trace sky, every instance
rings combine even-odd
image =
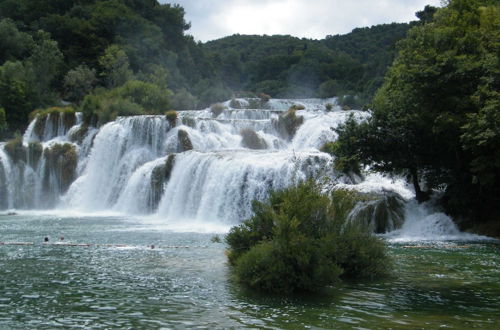
[[[440,6],[441,0],[170,0],[160,0],[161,3],[176,3],[182,6],[186,11],[185,20],[191,23],[191,29],[186,32],[194,36],[195,40],[203,42],[234,34],[287,34],[299,37],[322,39],[327,35],[345,34],[357,27],[364,27],[378,24],[396,22],[408,22],[416,19],[415,12],[423,9],[427,3],[434,6]]]

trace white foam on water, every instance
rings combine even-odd
[[[405,213],[405,221],[402,228],[381,236],[385,237],[391,242],[415,242],[430,241],[434,242],[445,241],[468,241],[488,240],[492,239],[484,236],[461,232],[457,226],[449,216],[437,209],[432,205],[432,201],[419,205],[414,199],[406,204]]]

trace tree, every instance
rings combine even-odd
[[[27,76],[29,74],[21,62],[9,62],[0,67],[0,107],[4,108],[9,128],[13,130],[22,129],[27,125],[29,113],[32,111],[32,100],[34,99],[27,82],[32,80]]]
[[[419,18],[420,21],[424,23],[428,23],[432,21],[434,15],[438,9],[438,8],[428,5],[426,5],[424,9],[421,11],[419,11],[415,14],[417,18]]]
[[[56,77],[59,75],[61,67],[63,63],[63,55],[59,50],[57,42],[51,39],[49,34],[40,30],[35,33],[34,38],[36,43],[35,47],[31,50],[31,55],[26,61],[26,65],[33,73],[33,79],[30,83],[33,87],[36,98],[34,101],[35,106],[44,106],[52,104],[56,98],[53,86]]]
[[[83,100],[83,97],[89,93],[92,89],[96,81],[96,74],[95,70],[90,68],[83,64],[67,72],[64,78],[64,84],[65,94],[68,100],[78,103]]]
[[[0,138],[4,136],[3,135],[7,128],[6,114],[4,109],[0,107]]]
[[[129,64],[128,57],[124,51],[117,45],[112,45],[105,49],[104,53],[99,59],[99,64],[102,70],[101,74],[104,84],[107,88],[114,88],[122,85],[132,77],[132,72],[129,68]]]
[[[8,60],[13,61],[23,59],[27,57],[34,46],[34,40],[28,33],[20,32],[14,22],[9,19],[2,19],[0,22],[0,63],[3,63]]]
[[[495,127],[498,120],[498,91],[500,87],[499,55],[500,45],[500,7],[488,1],[472,0],[451,0],[445,8],[440,9],[434,14],[432,23],[414,27],[400,44],[399,54],[386,76],[383,86],[378,90],[373,102],[373,117],[366,123],[340,128],[342,139],[353,138],[352,148],[343,149],[345,154],[358,154],[360,160],[386,172],[407,174],[413,182],[418,200],[423,201],[427,197],[420,187],[423,182],[428,188],[446,186],[446,194],[443,201],[451,214],[480,218],[478,210],[495,209],[494,190],[485,188],[499,185],[500,162],[496,162],[496,154],[484,157],[483,152],[498,149],[498,131]],[[478,162],[487,162],[478,167]]]

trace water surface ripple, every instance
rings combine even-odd
[[[224,252],[225,245],[211,242],[212,234],[178,233],[158,229],[137,219],[114,217],[66,217],[22,215],[18,216],[0,216],[0,242],[33,242],[33,245],[0,245],[0,328],[202,328],[381,328],[483,328],[500,329],[500,266],[499,246],[497,242],[431,242],[391,243],[390,250],[395,260],[395,269],[393,278],[370,282],[350,282],[315,295],[286,297],[266,297],[240,287],[232,281]],[[50,236],[51,244],[64,235],[64,243],[93,244],[89,247],[42,244],[43,236]],[[125,244],[121,247],[105,246],[95,244]]]

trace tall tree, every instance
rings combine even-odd
[[[450,213],[470,217],[478,217],[498,207],[498,187],[500,183],[500,163],[494,151],[492,156],[484,157],[482,152],[500,149],[498,128],[500,124],[498,113],[500,82],[500,6],[490,1],[472,0],[451,0],[446,7],[438,10],[429,23],[414,27],[400,46],[399,54],[386,76],[383,85],[373,100],[373,116],[367,123],[340,128],[343,141],[351,137],[358,142],[343,150],[344,156],[358,152],[359,160],[370,163],[382,171],[405,173],[411,177],[419,200],[425,200],[426,196],[419,187],[423,183],[429,188],[446,187],[445,203]]]

